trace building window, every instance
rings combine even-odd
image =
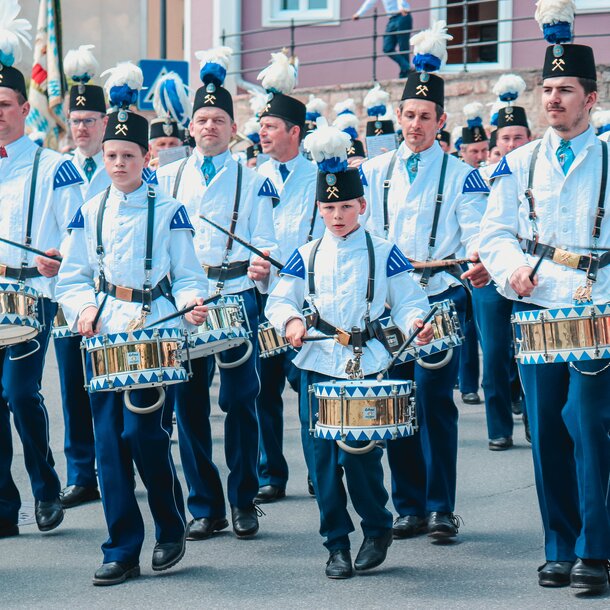
[[[578,13],[605,13],[610,11],[608,0],[576,0],[576,8]]]
[[[512,32],[512,0],[491,0],[465,4],[460,0],[431,0],[431,20],[443,19],[447,21],[449,33],[454,37],[447,45],[457,47],[449,49],[446,71],[459,71],[465,67],[469,70],[480,70],[494,68],[510,68],[511,44]]]
[[[340,18],[340,0],[262,0],[262,24],[266,27],[289,24],[293,19],[295,23],[301,23],[305,22],[309,23],[317,21],[330,22]]]

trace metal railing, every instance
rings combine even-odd
[[[233,55],[237,56],[276,51],[280,48],[287,48],[291,55],[299,55],[299,68],[322,65],[331,63],[370,60],[372,82],[377,81],[379,58],[404,54],[401,50],[388,53],[380,53],[377,48],[379,41],[385,35],[385,29],[380,30],[379,23],[380,18],[390,18],[391,14],[381,13],[375,8],[372,14],[359,17],[359,21],[371,21],[371,33],[330,39],[297,41],[297,35],[309,28],[327,25],[338,25],[353,21],[351,17],[338,18],[298,23],[293,19],[286,25],[259,28],[230,33],[223,30],[221,36],[221,44],[235,47]],[[469,62],[470,50],[482,47],[495,47],[498,54],[500,45],[543,41],[543,36],[500,39],[499,35],[493,40],[469,41],[469,28],[496,25],[500,32],[500,24],[506,23],[533,22],[533,7],[531,16],[478,20],[470,20],[468,14],[469,7],[495,2],[499,16],[501,4],[508,0],[462,0],[457,2],[441,4],[431,7],[410,10],[412,15],[420,13],[437,14],[444,10],[462,8],[461,21],[448,23],[449,32],[461,29],[463,42],[447,45],[448,52],[461,48],[461,64],[464,72],[468,72],[471,64],[488,62]],[[333,58],[307,60],[307,47],[331,46],[356,41],[370,41],[371,54],[348,55],[342,56],[329,51]],[[285,38],[271,46],[260,46],[243,48],[244,38],[262,35],[267,35],[271,32],[285,32]],[[257,73],[268,65],[266,57],[264,63],[255,67],[242,68],[227,74],[243,76],[252,73]],[[610,36],[609,33],[577,33],[578,39],[584,39]],[[423,26],[409,30],[393,31],[394,35],[418,32],[428,26]]]

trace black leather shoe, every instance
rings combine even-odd
[[[154,547],[152,559],[152,569],[155,571],[161,571],[169,569],[178,563],[184,557],[186,546],[186,538],[184,535],[183,538],[176,542],[161,543],[157,542]]]
[[[233,529],[237,537],[241,539],[252,537],[258,532],[259,527],[257,506],[253,504],[251,508],[244,508],[232,507],[231,510]]]
[[[570,585],[572,588],[581,589],[583,593],[600,594],[608,590],[609,586],[609,571],[610,567],[608,561],[604,560],[579,559],[573,565],[570,576]]]
[[[494,451],[503,451],[509,449],[513,446],[513,441],[512,437],[502,437],[495,439],[490,439],[488,444],[489,450]]]
[[[13,537],[19,535],[19,529],[17,525],[11,524],[13,525],[8,525],[0,526],[0,539],[4,538]]]
[[[522,402],[520,398],[519,399],[511,401],[511,410],[513,414],[513,415],[517,415],[517,416],[522,414]]]
[[[122,583],[129,578],[134,578],[140,576],[140,568],[138,563],[111,562],[102,564],[99,569],[95,572],[93,579],[93,584],[97,586],[103,586],[114,585]]]
[[[420,517],[413,515],[406,515],[408,516],[399,517],[394,521],[393,528],[393,535],[394,539],[400,539],[411,538],[426,532],[428,527],[428,523],[426,518]]]
[[[431,512],[428,519],[428,536],[438,540],[441,540],[453,538],[457,536],[460,523],[460,517],[456,516],[452,513]]]
[[[477,392],[471,392],[473,393],[468,393],[462,394],[462,400],[465,404],[476,405],[481,404],[481,400]]]
[[[270,503],[281,499],[285,497],[285,490],[275,486],[271,485],[261,486],[254,500],[255,503]]]
[[[329,558],[326,564],[326,568],[325,572],[327,577],[331,579],[343,579],[350,578],[353,574],[352,570],[351,555],[349,550],[345,549],[341,549],[330,552]]]
[[[538,568],[538,577],[539,585],[545,587],[564,587],[570,585],[570,572],[574,562],[564,561],[548,561]]]
[[[525,437],[526,441],[531,444],[532,442],[531,437],[531,433],[530,429],[529,422],[526,412],[524,411],[522,415],[522,420],[524,425],[524,429]]]
[[[226,518],[217,519],[209,518],[198,518],[191,520],[187,527],[187,540],[204,540],[210,538],[215,533],[228,527],[228,522]]]
[[[311,477],[308,474],[307,478],[307,482],[308,492],[310,496],[315,497],[315,491]]]
[[[365,537],[354,563],[354,569],[358,571],[363,571],[371,569],[381,565],[386,558],[388,549],[392,542],[392,531],[388,531],[386,534],[380,537]]]
[[[100,494],[97,487],[84,487],[76,485],[69,485],[60,492],[60,499],[61,503],[64,508],[71,508],[89,502],[95,501],[100,499]]]
[[[44,532],[52,530],[59,526],[63,520],[64,516],[64,509],[58,497],[54,500],[50,501],[35,501],[35,517],[39,530]]]

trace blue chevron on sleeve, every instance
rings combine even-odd
[[[473,193],[490,193],[489,188],[479,173],[478,169],[473,169],[468,175],[465,180],[463,187],[462,194]]]
[[[394,245],[388,257],[386,267],[386,273],[388,278],[413,269],[413,267],[409,261],[399,249],[396,245]]]
[[[364,185],[362,186],[368,186],[368,182],[364,173],[362,169],[362,166],[359,166],[358,169],[362,184]]]
[[[65,160],[60,164],[55,173],[53,184],[53,191],[63,187],[78,184],[82,184],[84,181],[82,177],[71,160]]]
[[[301,255],[299,251],[295,249],[295,251],[284,266],[280,272],[281,275],[288,275],[296,277],[301,279],[305,279],[305,266]]]
[[[149,167],[145,167],[142,171],[142,179],[148,184],[158,185],[157,175],[155,170],[150,169]]]
[[[490,180],[494,179],[501,176],[507,175],[511,175],[512,173],[505,157],[503,157],[498,164],[490,177]]]
[[[280,197],[272,181],[268,177],[261,187],[258,192],[258,196],[264,196],[279,200]]]
[[[191,230],[194,234],[194,228],[191,223],[188,214],[184,205],[181,205],[174,215],[170,223],[170,230],[186,229]]]
[[[84,229],[84,217],[80,207],[70,222],[67,228],[68,231],[75,229]]]

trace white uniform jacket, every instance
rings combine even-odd
[[[196,297],[206,296],[207,280],[194,254],[192,228],[186,211],[178,202],[156,189],[151,283],[153,287],[165,276],[170,275],[176,306],[163,296],[154,300],[147,321],[152,322],[183,307]],[[104,249],[103,270],[108,283],[142,290],[145,280],[144,269],[148,212],[147,185],[143,183],[135,192],[124,194],[112,186],[106,203],[102,232],[102,244]],[[105,191],[85,203],[69,225],[70,232],[57,286],[57,296],[71,329],[76,332],[78,317],[87,306],[99,306],[104,298],[104,293],[95,294],[94,282],[99,275],[97,249],[97,216]],[[141,304],[125,302],[109,296],[104,306],[100,319],[102,333],[113,333],[125,331],[127,326],[141,315]],[[180,326],[181,318],[163,324],[172,327]]]
[[[533,183],[533,191],[540,243],[566,249],[572,252],[588,254],[590,250],[573,246],[592,246],[592,232],[600,191],[602,156],[602,145],[591,127],[578,137],[579,142],[575,144],[575,158],[568,172],[564,175],[555,154],[561,139],[549,128],[542,139],[527,144],[509,153],[498,165],[493,176],[493,184],[481,230],[481,256],[502,294],[511,299],[516,299],[518,295],[510,288],[509,281],[516,268],[524,265],[535,266],[539,256],[525,254],[516,236],[532,239],[533,227],[528,217],[529,207],[525,196],[531,159],[536,145],[540,143]],[[539,284],[530,297],[524,297],[523,301],[550,308],[572,305],[574,291],[585,284],[585,273],[545,259],[537,272]],[[593,301],[597,303],[610,302],[610,265],[599,271],[593,287]],[[610,247],[610,221],[607,214],[602,222],[599,246]],[[605,201],[606,210],[610,209],[610,187],[607,187]]]
[[[327,230],[322,237],[315,261],[315,295],[309,295],[307,275],[310,253],[318,239],[301,247],[292,256],[283,270],[279,281],[270,295],[264,312],[272,324],[283,336],[288,319],[299,317],[303,320],[302,303],[314,304],[323,320],[348,332],[355,326],[365,329],[366,298],[369,262],[364,228],[360,228],[345,238],[337,237]],[[375,257],[375,273],[374,296],[370,311],[371,322],[383,316],[386,303],[390,308],[393,321],[406,334],[410,334],[415,319],[424,317],[429,308],[428,298],[408,272],[412,267],[397,247],[384,239],[372,235]],[[345,347],[332,340],[319,342],[305,343],[293,362],[300,369],[316,371],[335,378],[347,378],[344,367],[353,354],[351,347]],[[367,341],[361,361],[361,367],[365,375],[376,373],[388,364],[391,356],[377,338]],[[308,335],[322,335],[318,330],[308,329]]]
[[[67,158],[71,159],[82,179],[80,186],[83,201],[86,201],[99,193],[111,185],[111,180],[104,166],[103,155],[101,150],[93,158],[96,164],[96,168],[90,182],[88,181],[84,170],[84,166],[86,158],[77,148],[73,154],[67,155]]]

